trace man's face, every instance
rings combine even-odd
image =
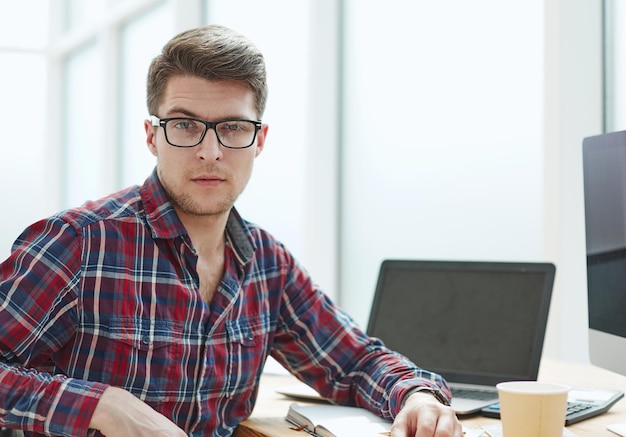
[[[163,127],[154,127],[146,120],[145,125],[148,147],[157,160],[157,170],[160,180],[179,215],[202,216],[217,215],[227,213],[245,187],[250,177],[254,160],[262,151],[267,133],[266,124],[259,131],[252,147],[241,149],[228,149],[219,144],[213,129],[209,129],[201,143],[193,148],[178,148],[167,144]],[[175,117],[189,117],[210,121],[233,119],[257,120],[254,94],[245,84],[231,81],[211,81],[193,76],[173,76],[168,82],[163,100],[156,115],[161,119]]]

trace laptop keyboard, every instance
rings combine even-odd
[[[475,389],[463,388],[452,388],[453,397],[468,399],[483,400],[487,400],[497,398],[497,393],[492,391]]]

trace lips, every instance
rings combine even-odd
[[[202,186],[213,186],[218,185],[225,181],[225,179],[218,175],[202,175],[191,178],[193,182]]]
[[[209,175],[207,176],[202,176],[194,177],[193,180],[196,181],[203,181],[220,180],[220,181],[224,180],[222,177],[214,175]]]

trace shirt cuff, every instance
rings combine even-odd
[[[445,405],[450,405],[450,393],[444,389],[446,387],[440,387],[437,382],[426,379],[418,378],[409,379],[398,381],[392,388],[390,394],[390,410],[394,418],[403,406],[408,396],[416,391],[425,390],[433,394],[434,397],[440,402]]]
[[[87,435],[93,413],[102,394],[109,386],[105,384],[68,378],[64,381],[57,395],[50,406],[49,411],[45,419],[44,427],[46,435],[73,435],[82,436]]]

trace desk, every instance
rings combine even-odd
[[[276,393],[275,389],[279,387],[294,384],[295,378],[291,376],[265,374],[262,378],[258,401],[250,418],[240,424],[232,437],[303,437],[303,433],[291,430],[289,424],[284,418],[289,406],[295,400]],[[626,392],[626,377],[590,365],[574,363],[568,363],[545,359],[541,363],[538,380],[542,381],[562,383],[573,386],[613,389],[617,389]],[[595,437],[608,436],[617,437],[605,428],[608,424],[622,422],[626,423],[626,400],[622,399],[606,413],[567,427],[578,437]],[[473,416],[466,418],[461,418],[463,425],[469,428],[479,428],[484,425],[497,423],[498,419],[492,419],[479,416]]]

